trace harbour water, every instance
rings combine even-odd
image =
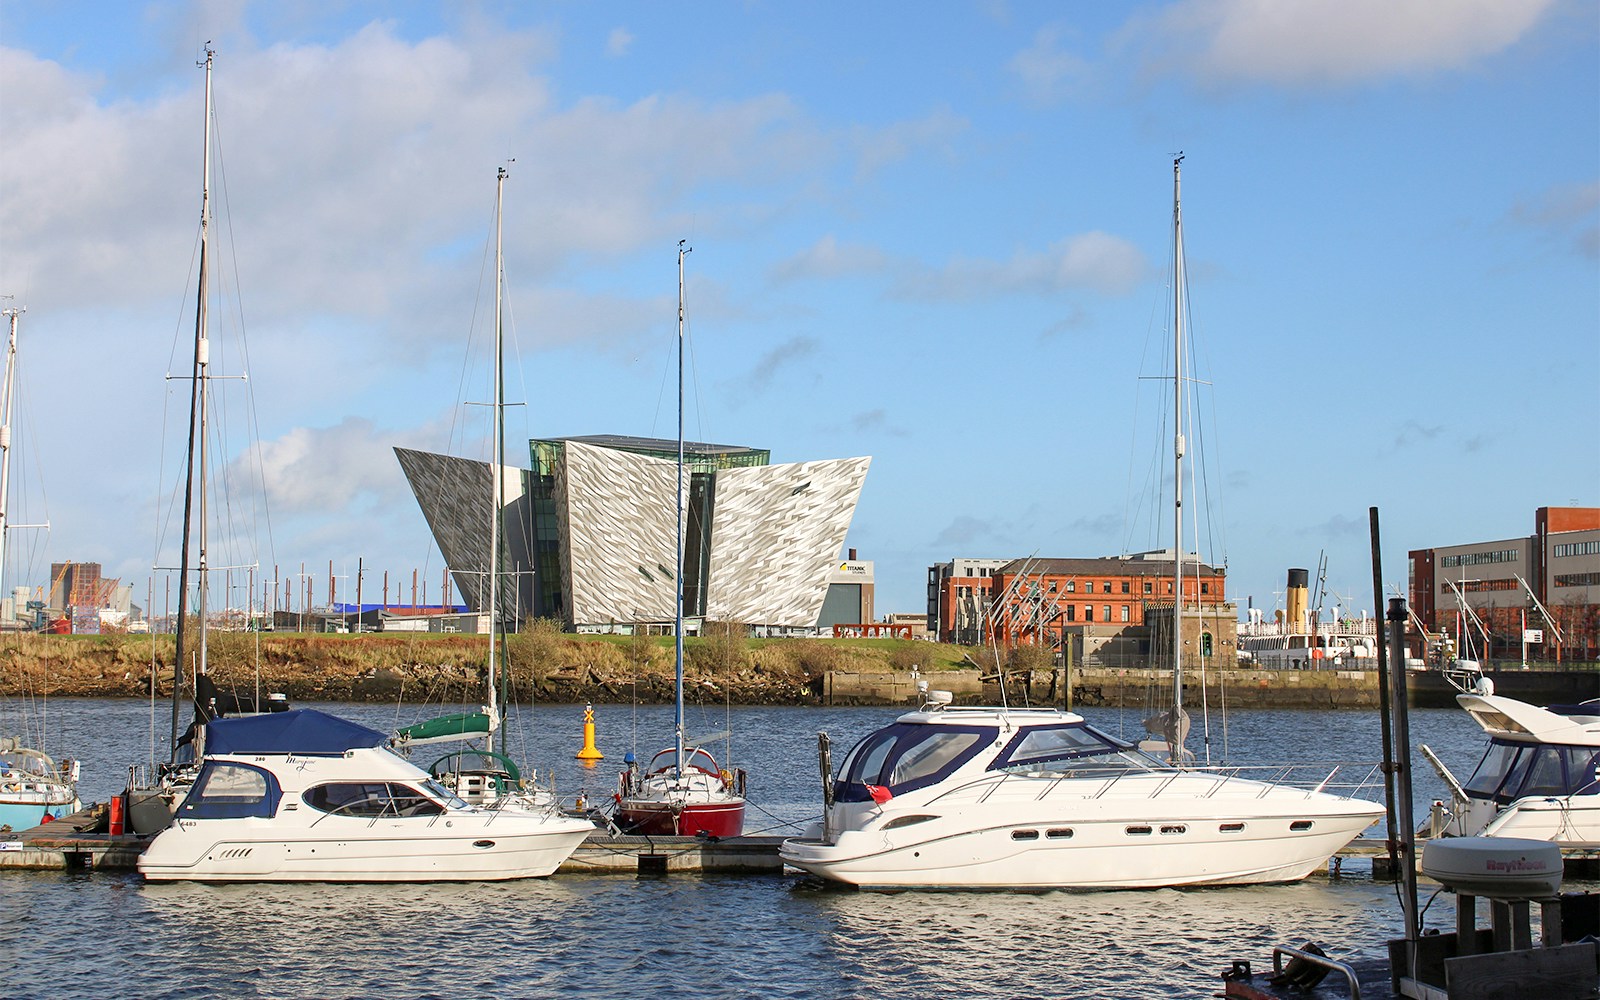
[[[0,883],[0,997],[365,997],[629,996],[762,997],[1207,997],[1218,991],[1218,975],[1235,958],[1268,959],[1272,945],[1315,941],[1348,958],[1375,958],[1401,923],[1393,884],[1372,882],[1368,864],[1353,860],[1337,880],[1319,876],[1291,886],[1124,892],[874,894],[838,890],[802,877],[568,875],[513,883],[439,886],[237,885],[145,885],[134,873],[11,872]],[[820,790],[815,733],[826,729],[841,752],[898,712],[883,708],[717,708],[689,709],[690,734],[732,730],[734,763],[750,771],[749,833],[782,833],[818,815]],[[645,757],[671,739],[669,707],[595,706],[600,748],[608,758],[590,770],[577,763],[583,707],[567,705],[512,710],[510,750],[553,778],[562,800],[608,798],[626,750]],[[1377,762],[1382,742],[1376,711],[1253,711],[1211,721],[1212,759],[1237,764],[1327,761]],[[171,708],[130,700],[51,700],[46,749],[84,762],[84,800],[103,800],[126,785],[128,763],[150,757],[152,721],[164,738]],[[1440,709],[1412,712],[1413,737],[1430,745],[1459,777],[1469,773],[1481,752],[1481,733],[1464,712]],[[327,703],[316,706],[385,731],[428,715],[436,707]],[[1089,709],[1091,722],[1130,739],[1140,736],[1140,711]],[[1444,787],[1417,755],[1417,816]],[[1429,924],[1451,921],[1453,908],[1441,902]]]

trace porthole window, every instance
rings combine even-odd
[[[1069,828],[1053,828],[1046,831],[1046,835],[1047,839],[1070,839],[1073,835],[1073,830]]]
[[[1012,839],[1018,841],[1037,840],[1039,837],[1039,831],[1030,829],[1014,830],[1011,835]]]
[[[1219,825],[1219,832],[1226,833],[1235,833],[1242,832],[1245,828],[1245,824],[1241,822],[1227,823]]]
[[[1309,820],[1299,820],[1291,823],[1290,828],[1291,832],[1302,832],[1309,831],[1313,826],[1313,822]]]
[[[1175,824],[1161,826],[1161,833],[1164,835],[1180,835],[1186,832],[1186,826]]]
[[[1125,831],[1127,835],[1134,836],[1145,836],[1150,835],[1153,831],[1151,826],[1128,826]]]

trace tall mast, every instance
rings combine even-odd
[[[1181,658],[1181,621],[1183,597],[1183,460],[1185,448],[1183,429],[1183,322],[1184,262],[1181,215],[1181,194],[1180,175],[1183,156],[1179,154],[1174,160],[1173,253],[1174,340],[1174,586],[1173,645],[1174,684],[1173,733],[1180,732],[1183,698]],[[1182,762],[1182,740],[1174,739],[1170,750],[1174,764]]]
[[[210,207],[212,71],[214,52],[207,43],[204,64],[205,76],[202,187],[201,239],[197,296],[197,312],[188,443],[178,613],[174,667],[171,738],[171,759],[176,762],[182,684],[184,671],[190,541],[193,520],[191,513],[195,502],[196,454],[198,448],[199,496],[199,539],[197,605],[199,624],[199,673],[204,673],[206,666],[206,502],[205,493],[206,459],[205,425],[206,421],[206,398],[205,381],[209,360],[209,346],[207,337],[208,259]]]
[[[5,544],[8,531],[9,466],[11,445],[11,424],[13,409],[18,327],[20,310],[14,306],[5,310],[3,314],[9,317],[9,335],[6,354],[4,387],[0,392],[0,581],[3,577]],[[16,609],[19,618],[24,609]]]
[[[678,773],[682,775],[685,765],[684,704],[684,652],[683,619],[684,591],[683,581],[684,563],[684,540],[683,536],[684,502],[683,374],[685,309],[684,298],[684,256],[693,249],[688,247],[683,239],[678,245],[679,308],[678,313],[678,410],[677,433],[676,539],[675,614],[675,739]]]
[[[494,733],[499,727],[497,655],[499,612],[499,567],[504,440],[503,315],[503,244],[502,240],[503,184],[509,172],[502,165],[497,173],[496,216],[495,238],[496,244],[493,434],[491,469],[490,540],[488,598],[490,636],[487,673],[489,730],[491,748]],[[500,741],[503,751],[505,737],[502,731]]]

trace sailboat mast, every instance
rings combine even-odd
[[[499,566],[502,498],[503,494],[504,415],[503,336],[503,184],[509,172],[502,165],[497,173],[495,240],[496,244],[493,434],[493,453],[491,459],[490,549],[488,574],[489,644],[487,672],[489,741],[492,747],[495,732],[499,727],[497,655],[499,612]],[[502,731],[499,742],[503,751],[505,737]]]
[[[205,469],[204,410],[205,402],[204,379],[208,363],[207,316],[207,290],[210,203],[212,71],[214,52],[207,44],[203,66],[205,73],[201,232],[194,361],[191,385],[191,403],[187,451],[184,511],[180,563],[180,580],[174,666],[170,749],[172,761],[176,761],[184,667],[188,600],[189,556],[195,494],[196,450],[198,445],[201,488],[200,505],[201,515],[199,577],[199,637],[201,664],[203,673],[206,642],[205,627],[205,572],[204,483]]]
[[[678,314],[678,397],[677,442],[676,528],[675,621],[675,739],[677,772],[682,775],[685,765],[684,702],[684,638],[683,634],[684,588],[683,582],[684,562],[684,433],[683,429],[684,343],[685,310],[684,295],[684,256],[693,249],[688,247],[683,239],[678,246],[679,309]]]
[[[1183,596],[1183,462],[1185,447],[1183,428],[1183,320],[1184,260],[1182,235],[1180,174],[1183,155],[1174,158],[1173,258],[1174,330],[1174,587],[1173,632],[1174,698],[1173,721],[1175,733],[1180,722],[1183,700],[1181,653],[1182,646],[1181,623]],[[1174,740],[1178,744],[1170,747],[1175,764],[1180,760],[1182,751],[1180,741]]]
[[[5,543],[8,530],[9,467],[11,444],[11,423],[13,409],[19,311],[14,307],[3,311],[9,318],[9,333],[6,357],[4,386],[0,393],[0,580],[3,580]],[[16,609],[19,618],[23,609]]]

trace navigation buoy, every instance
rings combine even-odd
[[[597,761],[603,759],[603,755],[595,745],[595,725],[592,705],[586,705],[584,716],[583,731],[584,745],[576,754],[576,759],[584,761]]]

